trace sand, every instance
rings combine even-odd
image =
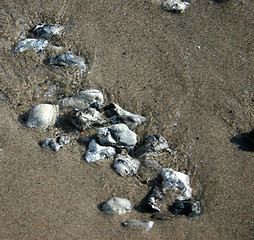
[[[241,134],[250,131],[253,127],[254,96],[253,77],[253,0],[222,1],[191,1],[191,6],[182,14],[172,14],[162,10],[158,1],[123,0],[101,1],[78,0],[68,1],[49,0],[36,1],[2,1],[0,5],[1,32],[0,125],[0,239],[179,239],[253,239],[253,175],[253,148],[240,139]],[[203,212],[200,217],[190,218],[180,216],[168,221],[155,221],[154,227],[148,232],[142,229],[121,227],[120,221],[131,219],[150,219],[151,214],[138,212],[134,207],[131,213],[122,216],[108,215],[98,210],[98,204],[114,196],[127,198],[136,206],[151,188],[135,177],[123,178],[117,175],[111,167],[112,159],[90,165],[83,160],[87,148],[77,140],[90,135],[92,131],[85,131],[83,135],[55,127],[42,132],[27,128],[22,122],[24,114],[39,103],[54,103],[61,98],[89,88],[95,88],[103,92],[106,103],[115,102],[125,109],[147,117],[148,121],[136,130],[140,140],[151,134],[160,134],[167,140],[175,154],[160,160],[164,166],[190,174],[194,198],[201,200]],[[53,24],[58,23],[65,27],[62,35],[53,43],[71,50],[76,54],[87,58],[89,65],[88,73],[84,74],[78,69],[53,68],[44,63],[52,52],[15,54],[13,50],[18,41],[28,36],[28,30],[42,22]],[[51,137],[61,133],[68,134],[74,138],[74,142],[58,152],[41,148],[38,143],[47,137]]]

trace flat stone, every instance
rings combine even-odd
[[[45,39],[39,39],[27,38],[25,39],[24,39],[17,44],[14,50],[15,52],[20,53],[28,50],[32,50],[36,52],[42,51],[45,50],[48,45],[48,41]]]
[[[103,211],[110,214],[124,214],[131,211],[131,203],[128,199],[116,197],[110,199],[104,203],[102,207],[102,211]]]
[[[137,172],[140,164],[138,160],[134,159],[128,155],[126,156],[119,156],[115,158],[114,163],[114,167],[117,173],[122,176],[125,177],[128,175],[135,175]]]

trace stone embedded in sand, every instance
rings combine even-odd
[[[40,130],[44,130],[45,129],[50,125],[54,125],[54,124],[59,113],[59,108],[57,105],[45,104],[40,104],[35,107],[29,112],[29,117],[27,122],[26,125],[31,128],[36,128]]]
[[[114,124],[109,127],[98,128],[96,133],[101,145],[107,145],[119,147],[119,148],[132,147],[137,143],[137,137],[136,133],[135,133],[129,129],[127,125],[123,124]]]
[[[16,52],[23,52],[27,50],[35,50],[33,51],[37,52],[45,50],[48,45],[48,41],[44,39],[39,39],[27,38],[25,39],[24,39],[18,43],[14,50]]]
[[[50,149],[56,151],[58,151],[66,145],[70,143],[72,141],[71,137],[67,136],[58,136],[60,137],[52,138],[48,138],[44,140],[41,144],[42,147]]]
[[[134,175],[136,174],[140,164],[138,160],[134,159],[131,157],[127,155],[128,156],[119,156],[115,158],[114,163],[114,167],[117,173],[118,173],[122,176],[125,177],[128,175]]]
[[[156,157],[165,153],[166,152],[171,152],[171,151],[167,142],[162,136],[156,135],[151,135],[145,139],[144,145],[143,145],[136,150],[135,153],[137,156],[144,159],[152,157]]]
[[[99,90],[95,89],[86,89],[88,90],[81,91],[70,97],[62,99],[58,101],[58,105],[62,108],[66,108],[69,107],[74,108],[80,110],[84,110],[90,107],[91,104],[100,106],[101,105],[103,104],[104,100],[103,95]]]
[[[124,221],[126,222],[121,222],[122,225],[128,227],[136,226],[141,227],[145,227],[147,231],[151,229],[153,227],[154,223],[153,221],[145,220],[139,220],[131,219],[133,220]]]
[[[100,146],[102,145],[97,144],[95,140],[94,139],[90,141],[87,152],[86,153],[85,160],[89,163],[105,159],[115,155],[116,153],[115,149],[112,147]]]
[[[40,38],[50,39],[55,35],[57,34],[64,29],[64,27],[56,25],[52,25],[44,24],[45,23],[36,25],[32,31],[36,37],[42,37]]]
[[[114,123],[123,123],[125,124],[132,130],[141,124],[146,121],[146,118],[140,115],[129,112],[123,109],[118,105],[114,103],[113,103],[105,107],[106,113]]]
[[[179,0],[166,0],[166,1],[162,3],[162,7],[167,11],[176,12],[180,12],[180,13],[184,11],[185,11],[185,9],[189,7],[190,3],[185,1]]]
[[[141,207],[143,211],[148,212],[160,212],[161,210],[159,206],[159,202],[162,201],[162,194],[159,190],[158,187],[153,187],[143,201],[142,201],[143,203]]]
[[[172,170],[174,169],[168,168],[163,168],[161,172],[161,174],[163,178],[162,186],[164,192],[170,189],[172,189],[176,191],[180,191],[180,195],[177,198],[177,200],[187,200],[191,198],[192,196],[192,190],[190,187],[190,181],[189,176],[183,173]]]
[[[79,130],[84,130],[94,125],[102,125],[108,122],[104,119],[99,111],[98,111],[94,108],[88,108],[88,109],[83,111],[79,110],[74,110],[74,113],[72,114],[71,121]]]
[[[104,203],[102,207],[102,211],[103,211],[110,214],[124,214],[131,211],[131,203],[128,199],[116,197],[110,199]]]
[[[84,58],[75,55],[69,51],[68,51],[64,53],[56,56],[51,57],[49,60],[49,64],[53,66],[64,67],[81,67],[85,73],[87,69],[87,67],[86,62]]]
[[[169,210],[172,214],[177,215],[183,215],[191,217],[198,216],[201,214],[201,205],[199,201],[194,201],[186,200],[180,201],[176,200],[169,208]]]

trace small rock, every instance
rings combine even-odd
[[[94,139],[90,141],[87,152],[86,153],[85,160],[89,163],[105,159],[115,155],[116,153],[115,149],[113,147],[109,147],[101,146],[99,144],[98,145]]]
[[[116,197],[110,199],[104,203],[102,207],[102,211],[103,211],[110,214],[124,214],[131,211],[131,203],[128,199]]]
[[[66,145],[70,143],[72,141],[71,137],[67,136],[58,136],[60,137],[52,138],[48,138],[44,140],[41,144],[42,147],[50,149],[56,151],[58,151]]]
[[[145,139],[144,144],[135,151],[135,155],[136,155],[140,158],[144,159],[153,157],[157,157],[165,153],[171,152],[171,151],[167,142],[162,136],[156,135],[151,135]]]
[[[57,105],[45,104],[40,104],[35,107],[29,112],[29,117],[27,122],[26,125],[31,128],[36,128],[40,130],[42,130],[46,129],[49,125],[53,125],[55,122],[59,114],[59,108]]]
[[[48,41],[44,39],[40,39],[26,38],[19,42],[15,48],[14,51],[18,53],[19,52],[23,52],[27,50],[35,50],[33,51],[37,52],[45,50],[48,45]]]
[[[42,23],[44,24],[38,24],[32,31],[36,37],[40,37],[46,39],[50,39],[55,35],[57,34],[65,28],[61,26],[55,26],[46,24]]]
[[[119,147],[119,148],[132,147],[137,143],[137,137],[136,133],[135,133],[129,129],[127,125],[123,124],[114,124],[109,127],[98,128],[96,133],[99,140],[102,145],[107,145]]]
[[[153,221],[145,220],[138,220],[132,219],[134,220],[130,220],[120,223],[124,226],[130,227],[132,226],[145,227],[147,231],[151,229],[153,227],[154,223]]]
[[[192,196],[192,190],[190,187],[190,181],[189,176],[183,173],[172,170],[174,169],[168,168],[163,168],[161,172],[163,179],[162,185],[163,189],[164,192],[168,190],[168,189],[172,189],[176,191],[180,191],[180,195],[177,198],[177,200],[187,200],[191,198]]]
[[[119,173],[121,176],[125,177],[128,175],[134,175],[136,174],[140,164],[138,160],[134,159],[128,155],[126,156],[118,156],[114,161],[114,167],[117,173]]]
[[[169,208],[169,210],[172,214],[177,215],[183,215],[191,217],[198,216],[201,214],[201,205],[199,201],[196,201],[184,200],[182,201],[175,201]]]
[[[103,95],[99,90],[95,89],[86,89],[88,90],[81,91],[75,94],[74,96],[62,99],[58,101],[58,104],[61,108],[65,108],[70,107],[80,110],[84,110],[90,107],[91,103],[92,104],[102,105],[104,101]]]
[[[179,0],[166,0],[162,5],[163,9],[167,11],[175,12],[179,12],[181,13],[187,9],[189,7],[190,3],[185,1]]]
[[[83,111],[79,110],[74,110],[74,112],[72,115],[71,122],[80,130],[84,130],[94,125],[102,125],[107,123],[106,119],[103,119],[101,113],[94,108],[88,108],[88,109]]]
[[[49,59],[49,64],[53,66],[64,67],[81,67],[85,73],[87,69],[87,67],[86,62],[84,58],[80,57],[75,55],[69,51],[68,51],[64,53],[56,56],[54,56]]]
[[[129,112],[121,108],[121,107],[114,103],[113,103],[105,107],[106,113],[114,123],[124,123],[132,130],[141,124],[146,121],[146,118],[142,116]]]

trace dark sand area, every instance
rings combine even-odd
[[[172,14],[161,9],[160,1],[122,0],[103,1],[99,0],[40,0],[0,0],[0,7],[0,68],[0,239],[191,239],[253,239],[254,205],[254,168],[253,163],[254,149],[238,136],[254,129],[254,72],[253,68],[254,30],[254,4],[252,0],[233,0],[217,2],[206,0],[191,0],[191,6],[182,14]],[[194,198],[201,200],[203,212],[201,216],[192,218],[180,216],[168,221],[156,221],[151,231],[122,227],[120,222],[129,219],[150,219],[151,214],[141,213],[134,208],[131,213],[122,216],[108,215],[98,210],[98,204],[113,196],[126,197],[136,206],[150,189],[135,177],[122,178],[110,167],[112,159],[90,165],[83,160],[87,148],[78,142],[79,138],[91,135],[91,131],[85,131],[82,136],[53,127],[41,132],[28,128],[18,120],[21,116],[39,103],[54,103],[61,98],[89,88],[95,88],[103,92],[106,103],[115,102],[125,109],[147,117],[147,122],[136,130],[140,140],[151,134],[160,134],[166,139],[176,154],[161,160],[163,167],[170,167],[190,175]],[[63,34],[54,43],[87,58],[89,63],[88,73],[84,74],[78,69],[53,68],[45,64],[45,59],[51,56],[50,52],[16,54],[13,50],[16,43],[28,35],[28,30],[42,22],[52,24],[58,23],[65,27]],[[58,153],[40,147],[37,142],[60,133],[68,134],[76,140]]]

